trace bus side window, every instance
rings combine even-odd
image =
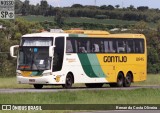
[[[69,53],[73,53],[73,49],[72,45],[71,40],[67,40],[66,48],[66,52]]]
[[[121,39],[117,40],[118,43],[117,46],[118,47],[117,50],[118,53],[125,53],[125,45],[126,45],[124,41]]]
[[[92,46],[92,50],[93,54],[95,52],[100,52],[100,49],[98,44],[93,44]]]
[[[106,41],[105,39],[104,44],[104,49],[105,53],[115,53],[116,51],[115,52],[114,42],[115,41],[111,40]]]
[[[134,43],[133,39],[128,39],[128,41],[126,43],[126,49],[127,53],[134,53],[135,51],[134,47]]]
[[[135,47],[136,53],[144,53],[144,40],[142,39],[138,39],[136,40],[135,41]]]
[[[87,40],[85,39],[81,40],[83,39],[76,40],[78,41],[78,52],[81,53],[87,53],[87,48],[86,50],[87,46]]]

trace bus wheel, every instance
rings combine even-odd
[[[43,85],[41,84],[34,84],[34,88],[37,89],[42,89]]]
[[[123,87],[124,79],[123,73],[120,72],[118,75],[117,82],[117,87]]]
[[[123,86],[126,87],[130,87],[132,81],[132,77],[131,73],[127,73],[127,74],[124,80]]]
[[[74,81],[73,80],[73,75],[70,73],[67,74],[65,85],[64,83],[63,86],[62,84],[63,88],[69,89],[67,88],[71,88]]]
[[[103,85],[103,83],[87,83],[85,84],[87,88],[101,88]]]

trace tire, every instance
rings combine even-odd
[[[73,80],[73,75],[69,73],[70,74],[67,74],[66,80],[65,84],[61,85],[64,86],[62,87],[67,89],[71,88],[74,81]]]
[[[43,85],[41,84],[35,84],[33,85],[35,89],[42,89]]]
[[[103,85],[103,83],[87,83],[85,84],[87,88],[101,88]]]
[[[127,73],[127,74],[124,80],[123,86],[126,87],[130,87],[132,80],[132,74],[131,73]]]
[[[118,75],[117,82],[117,87],[123,87],[124,79],[124,77],[123,73],[120,72]]]
[[[123,87],[124,82],[124,78],[123,73],[120,72],[118,75],[117,79],[117,83],[111,83],[109,84],[111,88],[112,87]]]

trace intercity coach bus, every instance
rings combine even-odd
[[[65,88],[71,88],[73,84],[78,83],[84,83],[88,87],[101,87],[105,84],[108,84],[112,87],[129,87],[131,84],[133,82],[146,80],[147,66],[147,57],[146,40],[144,34],[111,34],[106,31],[90,30],[68,30],[61,33],[54,33],[46,32],[30,34],[23,35],[20,42],[20,45],[15,45],[10,48],[10,52],[12,57],[17,57],[17,71],[16,69],[17,77],[17,82],[20,84],[29,84],[33,85],[37,89],[41,89],[45,85],[61,85]],[[15,56],[15,48],[18,48],[18,54],[19,55]]]

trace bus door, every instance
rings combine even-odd
[[[53,62],[53,66],[52,70],[53,72],[56,71],[60,71],[62,68],[64,53],[64,37],[58,37],[56,38],[55,39],[55,44],[54,53]]]

